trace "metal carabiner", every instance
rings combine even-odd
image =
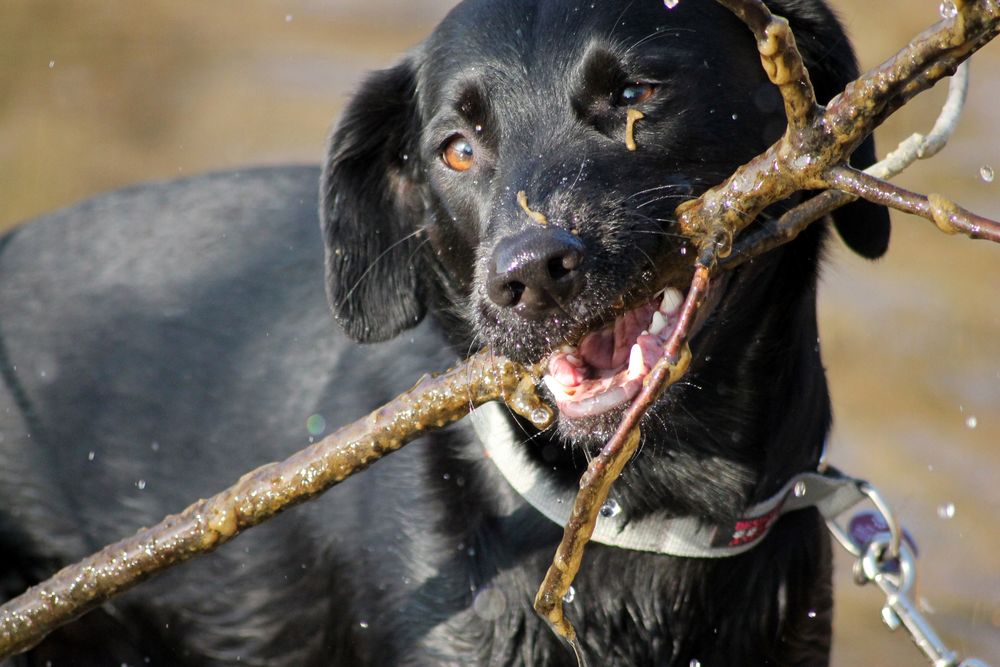
[[[904,626],[914,642],[936,667],[987,667],[985,663],[975,658],[959,661],[957,654],[948,649],[912,599],[911,594],[916,578],[916,559],[903,530],[882,495],[870,484],[862,481],[857,487],[872,503],[883,521],[886,530],[871,537],[866,544],[859,543],[851,532],[843,529],[836,521],[828,520],[827,524],[836,540],[857,559],[854,568],[854,579],[860,586],[873,581],[886,596],[886,602],[882,609],[882,620],[891,631]]]

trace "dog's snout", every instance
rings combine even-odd
[[[524,317],[537,318],[557,309],[579,294],[583,283],[582,267],[585,257],[585,248],[580,239],[562,228],[546,227],[527,230],[502,240],[496,246],[489,269],[488,295],[497,306],[513,308]]]

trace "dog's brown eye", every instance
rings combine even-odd
[[[637,82],[623,87],[619,93],[616,102],[617,106],[634,106],[646,101],[653,95],[655,88],[653,84],[641,82]]]
[[[466,171],[472,167],[474,163],[474,150],[470,142],[463,135],[458,135],[448,140],[442,151],[442,159],[449,168],[455,171],[462,172]]]

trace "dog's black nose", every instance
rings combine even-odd
[[[583,285],[582,267],[585,256],[584,244],[576,237],[564,229],[554,227],[531,228],[500,241],[494,250],[488,278],[488,295],[496,305],[507,308],[515,308],[518,313],[527,318],[537,318],[559,308],[579,293]]]

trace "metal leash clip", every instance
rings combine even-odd
[[[867,482],[859,482],[858,489],[875,506],[876,512],[867,511],[856,514],[846,530],[834,520],[828,520],[827,525],[838,542],[857,559],[854,565],[854,579],[859,586],[874,582],[887,597],[881,612],[883,622],[892,631],[902,626],[935,667],[988,667],[985,662],[975,658],[960,660],[955,652],[947,648],[920,610],[911,596],[916,577],[916,549],[913,541],[898,522],[882,495]]]

